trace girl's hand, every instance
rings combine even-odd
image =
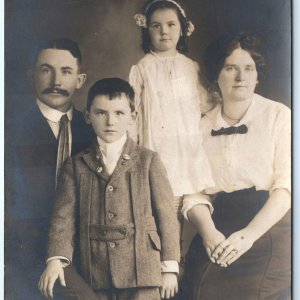
[[[216,229],[213,229],[215,230],[211,232],[207,235],[202,237],[204,247],[210,260],[214,263],[216,262],[215,258],[213,255],[214,251],[218,245],[224,241],[225,241],[226,238],[225,237],[221,232]]]
[[[46,268],[42,274],[39,281],[39,289],[43,296],[47,298],[48,299],[53,299],[53,287],[58,277],[61,285],[65,287],[66,286],[64,276],[64,272],[61,261],[58,259],[54,259],[50,261],[49,261]]]
[[[178,291],[178,286],[177,275],[174,273],[162,273],[162,285],[160,289],[160,294],[162,299],[169,299],[175,296],[175,295]]]
[[[216,260],[216,261],[220,266],[225,267],[229,266],[232,263],[237,260],[237,259],[251,248],[255,240],[251,236],[251,235],[247,233],[245,229],[238,231],[233,233],[224,241],[217,246],[212,255]]]

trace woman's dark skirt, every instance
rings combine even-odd
[[[291,269],[291,243],[290,210],[286,215],[265,234],[253,244],[251,248],[236,261],[226,268],[222,268],[216,264],[210,262],[202,243],[202,238],[198,235],[194,238],[187,255],[185,273],[183,281],[183,297],[180,299],[191,300],[249,300],[268,299],[277,300],[290,299]],[[229,193],[219,193],[214,203],[214,208],[213,219],[217,228],[227,237],[232,233],[245,227],[253,218],[262,207],[268,198],[269,195],[267,191],[257,191],[253,188]]]

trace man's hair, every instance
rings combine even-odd
[[[89,111],[93,103],[95,97],[99,95],[104,95],[109,97],[109,100],[112,100],[117,97],[120,97],[123,92],[126,96],[132,113],[135,109],[134,98],[134,91],[130,84],[126,81],[122,79],[118,78],[106,78],[99,80],[94,83],[89,90],[88,94],[86,110]]]
[[[82,60],[81,53],[78,44],[74,41],[70,39],[66,38],[59,38],[55,39],[44,39],[39,41],[34,50],[32,53],[31,62],[31,66],[34,67],[36,63],[39,53],[43,50],[48,49],[52,49],[65,50],[70,52],[73,57],[77,59],[78,67],[79,68],[80,68]]]

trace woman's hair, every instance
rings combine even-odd
[[[210,83],[217,81],[220,72],[224,65],[226,58],[231,55],[234,50],[240,48],[248,52],[254,61],[255,63],[258,75],[258,80],[260,80],[264,77],[266,64],[263,56],[259,52],[259,43],[258,39],[254,36],[246,33],[230,34],[224,35],[219,38],[209,45],[206,50],[205,55],[204,65],[206,78]]]
[[[146,19],[147,24],[149,24],[152,15],[156,10],[163,9],[173,9],[176,13],[178,17],[181,27],[182,34],[180,37],[176,47],[180,53],[186,53],[188,49],[187,39],[188,35],[187,36],[188,26],[188,21],[184,15],[183,15],[178,6],[170,1],[164,0],[154,1],[152,0],[147,2],[144,8]],[[151,41],[149,33],[149,28],[142,28],[142,47],[145,53],[150,52],[151,48]]]

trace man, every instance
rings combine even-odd
[[[92,139],[92,131],[86,123],[82,113],[74,109],[72,102],[72,97],[75,91],[81,88],[85,81],[87,75],[80,73],[81,55],[78,45],[69,39],[59,39],[50,41],[43,41],[37,49],[34,68],[28,72],[33,80],[36,93],[36,98],[31,108],[21,117],[13,121],[8,130],[6,160],[6,213],[5,217],[6,233],[5,261],[6,265],[6,295],[8,299],[41,299],[37,286],[39,277],[45,265],[45,252],[47,240],[49,218],[51,214],[56,185],[60,175],[63,164],[66,158],[85,149]]]

